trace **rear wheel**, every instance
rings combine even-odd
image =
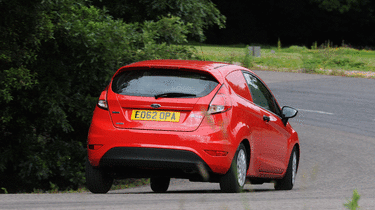
[[[221,178],[220,183],[220,187],[222,191],[222,192],[231,193],[236,193],[241,192],[243,188],[246,180],[246,175],[248,163],[247,162],[247,156],[245,147],[242,143],[240,145],[236,152],[234,157],[230,168],[228,172]]]
[[[168,189],[170,182],[170,178],[168,177],[155,177],[150,179],[150,184],[151,188],[154,192],[161,193],[166,192]]]
[[[112,185],[113,181],[113,178],[107,173],[98,168],[94,168],[89,162],[87,159],[86,164],[86,185],[90,192],[95,193],[107,193],[110,189]]]
[[[293,150],[289,161],[287,170],[285,175],[282,179],[278,180],[276,180],[275,187],[276,190],[290,190],[294,187],[297,172],[298,160],[297,156],[297,152],[295,148]]]

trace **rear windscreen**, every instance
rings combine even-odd
[[[113,92],[124,95],[137,96],[153,97],[160,94],[171,93],[177,93],[186,94],[186,97],[201,97],[210,93],[218,84],[217,80],[209,74],[169,69],[147,69],[145,70],[135,70],[125,71],[116,76],[113,80],[112,87]]]

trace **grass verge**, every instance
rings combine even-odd
[[[233,63],[239,64],[254,70],[269,70],[276,71],[297,72],[310,73],[356,77],[371,78],[375,78],[375,51],[369,50],[361,50],[345,47],[334,47],[324,46],[314,49],[309,49],[305,47],[297,46],[292,46],[285,48],[265,46],[261,46],[261,57],[253,57],[249,58],[248,53],[247,46],[243,45],[220,46],[199,44],[190,44],[195,47],[200,55],[206,60]]]

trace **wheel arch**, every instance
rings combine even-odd
[[[247,161],[248,165],[247,166],[247,170],[249,169],[250,163],[251,151],[250,142],[246,139],[242,140],[241,143],[245,146],[247,157]]]
[[[297,156],[297,172],[298,170],[300,159],[300,147],[299,143],[296,143],[293,148],[296,148]]]

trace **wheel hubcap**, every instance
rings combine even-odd
[[[292,161],[292,183],[294,186],[295,182],[296,175],[297,169],[297,159],[296,154],[297,153],[293,152]]]
[[[247,167],[246,164],[246,156],[244,150],[241,149],[238,154],[237,161],[237,165],[238,183],[241,187],[242,186],[245,184],[246,176],[246,171]]]

